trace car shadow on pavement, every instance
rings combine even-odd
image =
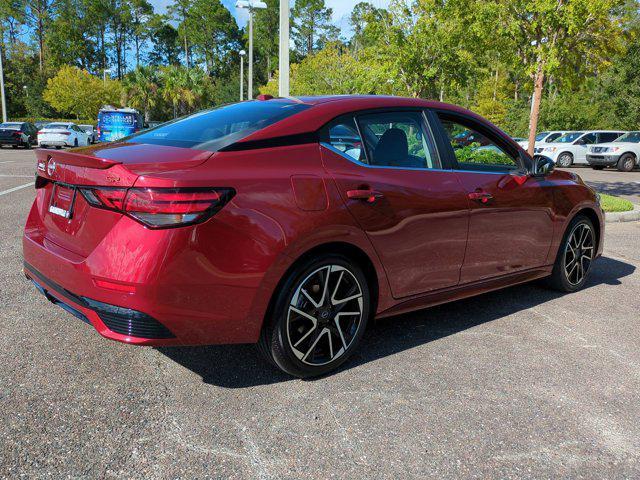
[[[337,371],[344,371],[399,352],[458,333],[465,330],[545,303],[558,298],[564,294],[547,289],[537,281],[438,306],[378,321],[369,328],[358,351]],[[241,388],[289,381],[293,378],[276,369],[264,360],[253,345],[224,345],[197,347],[162,347],[156,349],[172,360],[199,375],[205,383],[227,388]],[[620,279],[632,274],[636,269],[633,265],[609,258],[603,257],[596,262],[585,288],[590,289],[602,285],[620,285]]]
[[[611,182],[589,181],[587,183],[599,192],[612,195],[623,196],[640,196],[640,183],[630,182]]]

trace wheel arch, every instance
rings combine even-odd
[[[572,220],[579,215],[585,216],[590,220],[594,227],[596,235],[596,253],[599,249],[601,244],[601,234],[602,230],[600,220],[600,218],[594,209],[590,207],[584,207],[579,210],[572,216],[567,224],[567,228]]]
[[[380,283],[383,279],[379,279],[379,274],[373,261],[370,257],[364,250],[352,243],[341,241],[332,241],[317,245],[305,251],[296,258],[288,267],[281,276],[271,294],[265,313],[262,326],[264,329],[265,320],[270,317],[278,292],[287,279],[290,273],[300,264],[316,256],[323,254],[341,254],[354,261],[363,271],[369,283],[370,292],[370,296],[372,303],[370,310],[372,319],[375,316],[379,302],[380,288]]]

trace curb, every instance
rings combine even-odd
[[[611,212],[605,213],[605,222],[608,223],[627,222],[640,220],[640,206],[635,204],[634,205],[634,209],[630,211],[622,212]]]

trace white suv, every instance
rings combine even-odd
[[[546,145],[553,142],[562,136],[571,132],[569,131],[544,131],[538,133],[535,138],[534,153],[539,154]],[[524,150],[528,150],[528,141],[529,140],[525,139],[517,142]]]
[[[568,167],[574,164],[587,164],[586,156],[588,147],[595,144],[611,142],[627,132],[621,131],[613,131],[597,130],[595,131],[584,131],[567,133],[553,142],[549,144],[539,153],[552,159],[559,167]]]
[[[625,134],[613,142],[597,144],[590,147],[586,156],[587,162],[591,165],[593,169],[601,170],[608,166],[615,166],[618,170],[627,172],[632,170],[636,166],[640,166],[640,131],[632,131]]]

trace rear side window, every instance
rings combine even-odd
[[[135,143],[152,144],[215,151],[230,145],[248,136],[253,133],[288,117],[307,109],[310,105],[279,101],[253,101],[233,104],[199,112],[161,125],[153,129],[128,137],[124,141]]]
[[[557,139],[561,137],[562,135],[562,134],[557,132],[555,133],[550,134],[545,141],[545,143],[549,143],[553,142]]]
[[[357,120],[365,142],[369,163],[376,166],[384,166],[404,168],[439,168],[439,163],[433,141],[425,126],[423,115],[419,112],[391,112],[358,116]]]
[[[618,132],[603,132],[599,134],[598,144],[599,143],[603,143],[612,142],[622,135],[622,133]]]

